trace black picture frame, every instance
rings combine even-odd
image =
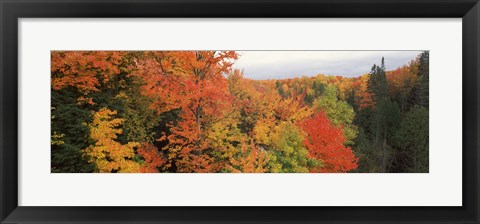
[[[95,1],[91,0],[0,0],[1,23],[0,28],[1,47],[0,64],[1,69],[0,84],[0,213],[1,223],[479,223],[479,169],[480,159],[478,151],[479,63],[480,46],[479,42],[480,5],[477,0],[285,0],[144,0]],[[145,17],[202,17],[225,18],[229,17],[284,18],[302,17],[306,18],[321,17],[350,18],[462,18],[463,70],[463,174],[463,206],[459,207],[32,207],[18,206],[18,77],[18,18],[75,18],[77,17],[96,18]]]

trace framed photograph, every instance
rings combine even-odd
[[[18,1],[0,0],[1,23],[0,128],[0,223],[479,223],[479,191],[478,114],[480,5],[477,0],[350,1],[346,0],[257,1],[177,0],[118,1],[58,0]]]

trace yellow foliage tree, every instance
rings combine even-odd
[[[93,122],[89,125],[90,131],[90,136],[95,142],[95,144],[90,146],[84,150],[84,155],[89,157],[89,162],[96,164],[97,170],[99,172],[121,172],[125,173],[134,172],[139,172],[140,168],[140,164],[131,159],[135,156],[134,147],[138,147],[141,145],[136,142],[129,142],[124,145],[116,141],[117,135],[122,133],[122,130],[118,128],[124,121],[123,119],[113,117],[118,113],[114,109],[113,111],[106,108],[103,108],[93,115]]]

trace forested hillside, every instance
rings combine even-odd
[[[233,51],[53,51],[51,57],[51,172],[193,172],[210,173],[217,172],[292,173],[311,172],[315,173],[362,172],[429,172],[429,104],[429,52],[423,52],[407,64],[392,71],[386,71],[384,58],[378,58],[378,65],[373,65],[369,73],[353,78],[319,75],[311,77],[271,80],[246,79],[242,70],[231,68],[240,55]]]

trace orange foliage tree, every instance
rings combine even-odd
[[[156,173],[159,171],[158,168],[164,165],[166,161],[155,146],[152,144],[146,143],[142,143],[138,149],[137,152],[144,160],[141,164],[139,170],[140,172],[145,173]]]
[[[389,90],[390,95],[397,98],[400,102],[401,110],[403,113],[406,106],[406,102],[409,95],[413,89],[418,79],[417,74],[412,71],[412,65],[409,66],[405,65],[387,73],[386,77],[387,79]]]
[[[119,73],[119,66],[125,53],[126,52],[108,51],[54,51],[51,55],[51,73],[52,75],[51,82],[53,90],[59,90],[68,87],[75,87],[82,93],[86,95],[91,92],[99,90],[98,87],[109,80],[115,75]]]
[[[361,109],[374,107],[375,103],[373,100],[373,95],[368,90],[368,82],[369,78],[368,73],[357,78],[355,79],[357,80],[353,82],[352,86],[354,89],[355,97],[355,101],[358,106]]]
[[[227,169],[231,170],[231,172],[238,173],[242,172],[243,173],[261,173],[268,172],[268,158],[264,151],[263,151],[256,145],[252,142],[248,143],[244,141],[242,141],[239,154],[238,152],[234,157],[229,158],[229,165],[227,165]]]
[[[205,152],[211,149],[206,138],[206,131],[212,124],[221,120],[233,110],[231,102],[232,98],[228,91],[227,81],[224,75],[230,68],[237,55],[234,51],[163,51],[159,52],[149,52],[141,59],[137,61],[137,70],[132,74],[142,78],[145,82],[143,89],[144,94],[154,99],[151,107],[161,113],[180,108],[180,120],[176,125],[171,127],[171,134],[158,140],[168,140],[168,144],[165,148],[169,154],[170,162],[175,157],[175,165],[179,172],[213,172],[219,169],[213,157]]]

